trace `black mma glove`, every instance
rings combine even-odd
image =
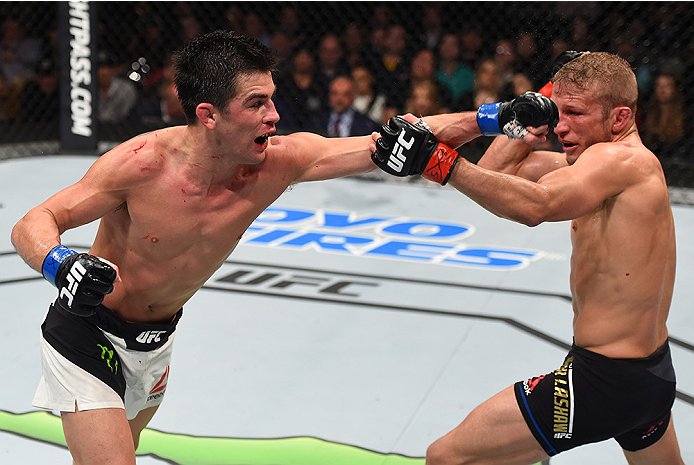
[[[565,65],[574,59],[579,57],[588,52],[569,51],[565,51],[560,54],[555,60],[552,65],[550,81],[538,91],[549,98],[551,95],[553,88],[553,83],[554,75]]]
[[[62,308],[78,316],[90,316],[94,314],[98,305],[103,301],[105,295],[113,292],[113,284],[117,276],[116,270],[105,261],[95,256],[84,253],[80,253],[60,245],[52,249],[44,260],[42,269],[44,278],[59,289],[59,294],[57,302]]]
[[[489,104],[483,104],[477,111],[477,122],[484,136],[505,134],[511,139],[521,139],[528,134],[527,126],[537,127],[547,124],[550,131],[558,122],[559,117],[557,106],[547,97],[537,92],[525,92],[510,102]]]
[[[371,157],[374,163],[381,169],[389,174],[400,177],[412,175],[421,175],[427,179],[445,185],[450,177],[452,171],[458,159],[458,152],[439,142],[423,120],[413,124],[398,116],[391,117],[388,124],[382,126],[381,135],[376,144],[377,148]]]

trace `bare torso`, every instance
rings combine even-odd
[[[577,345],[614,358],[636,358],[651,355],[667,338],[666,320],[672,296],[676,262],[674,226],[666,184],[657,159],[640,144],[623,144],[623,150],[629,151],[639,180],[615,196],[605,200],[592,212],[571,222],[572,255],[570,284],[573,296],[574,320],[574,337]]]
[[[119,157],[128,170],[141,172],[146,180],[128,189],[123,204],[103,217],[90,253],[117,264],[122,281],[114,286],[114,291],[105,297],[104,304],[125,319],[131,321],[161,321],[171,317],[204,283],[224,262],[254,219],[288,187],[291,177],[280,158],[273,156],[273,149],[269,146],[266,161],[257,165],[242,165],[223,182],[210,185],[201,182],[200,168],[184,161],[177,153],[176,147],[149,134],[130,141],[109,156]]]

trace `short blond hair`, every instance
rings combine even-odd
[[[582,55],[563,66],[555,75],[553,81],[556,88],[560,89],[564,88],[568,90],[591,91],[596,101],[601,102],[605,116],[613,109],[620,106],[629,107],[632,111],[632,119],[636,114],[638,95],[638,89],[635,74],[627,61],[617,55],[604,52],[593,52]]]

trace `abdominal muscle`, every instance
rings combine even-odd
[[[117,257],[109,258],[110,254],[105,250],[100,251],[92,249],[93,254],[104,258],[117,264],[122,282],[115,282],[113,292],[105,296],[103,304],[126,321],[145,323],[165,322],[169,320],[197,291],[222,264],[236,246],[235,245],[226,253],[218,251],[214,256],[207,256],[200,251],[183,251],[175,257],[167,257],[159,261],[150,254],[145,258],[132,251],[122,253]]]

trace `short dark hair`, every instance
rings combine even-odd
[[[182,49],[174,54],[173,61],[175,72],[174,81],[188,124],[193,124],[197,121],[196,108],[201,103],[206,102],[223,111],[231,99],[236,96],[239,76],[260,72],[276,73],[278,60],[271,50],[254,38],[223,30],[220,30],[198,36],[186,43]]]

